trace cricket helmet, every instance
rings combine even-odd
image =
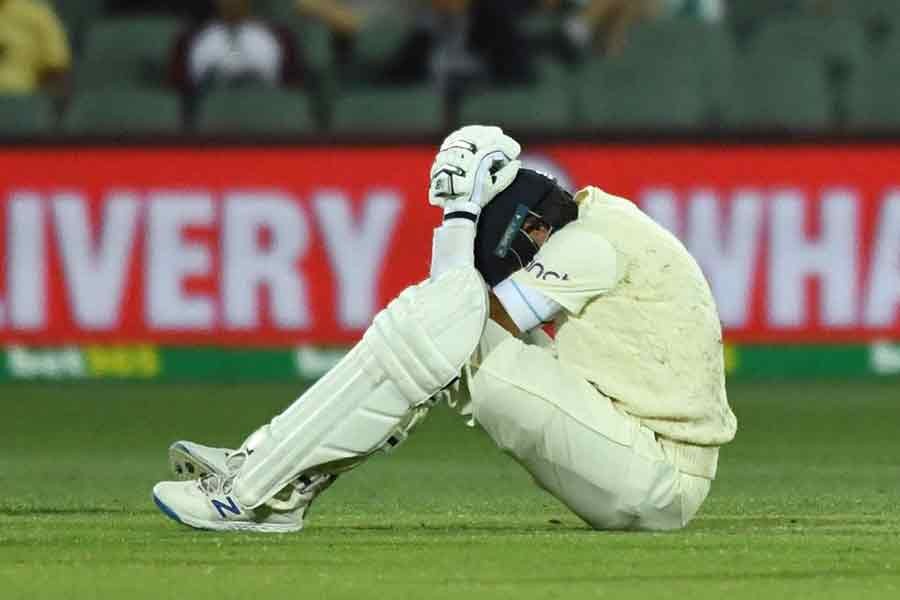
[[[553,234],[578,217],[578,208],[571,194],[557,184],[555,180],[548,176],[529,169],[520,169],[513,183],[483,208],[479,221],[475,243],[475,266],[492,288],[518,270],[527,266],[540,248],[528,234],[527,226],[543,225]]]

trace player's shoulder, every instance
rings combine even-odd
[[[586,228],[590,228],[601,234],[608,235],[612,241],[627,239],[637,231],[644,235],[652,235],[663,232],[668,233],[633,201],[626,198],[614,195],[593,186],[577,192],[576,199],[579,203],[579,219]]]
[[[626,198],[609,193],[598,187],[590,186],[580,190],[576,193],[574,198],[579,207],[580,216],[588,216],[610,210],[627,211],[634,211],[641,212],[635,203]]]
[[[601,228],[596,227],[592,219],[580,217],[567,225],[551,237],[548,243],[555,242],[554,246],[578,252],[584,247],[601,247],[598,249],[604,249],[611,244],[609,243]]]
[[[578,218],[567,225],[550,239],[556,242],[554,246],[578,247],[583,245],[592,246],[608,246],[609,242],[604,234],[605,230],[602,216],[605,208],[617,205],[619,202],[630,203],[626,200],[609,194],[597,187],[586,187],[575,194],[574,199],[578,206]]]
[[[574,198],[579,207],[578,218],[560,231],[556,236],[557,246],[565,245],[570,247],[595,246],[600,251],[604,250],[611,245],[607,237],[608,221],[605,217],[617,207],[623,208],[631,203],[626,199],[611,195],[596,187],[588,187],[577,192]]]
[[[538,253],[532,266],[537,269],[545,269],[556,272],[576,274],[586,276],[598,270],[606,271],[615,270],[617,255],[615,249],[608,239],[587,220],[579,218],[567,225],[551,237]]]

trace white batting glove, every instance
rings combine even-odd
[[[441,146],[431,170],[431,182],[429,192],[430,204],[444,208],[445,216],[457,213],[469,216],[473,221],[477,220],[482,208],[513,182],[521,166],[517,159],[521,152],[520,144],[507,135],[498,127],[474,125],[465,127],[449,135]]]

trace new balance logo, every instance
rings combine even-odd
[[[212,503],[223,519],[227,519],[226,511],[230,512],[234,515],[241,515],[241,510],[232,497],[226,497],[228,504],[215,499],[211,500]]]

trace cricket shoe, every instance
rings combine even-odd
[[[234,478],[213,474],[207,474],[196,480],[158,483],[153,489],[153,499],[158,508],[167,516],[177,522],[196,529],[220,531],[247,531],[267,533],[287,533],[299,531],[303,528],[305,516],[315,498],[334,482],[335,475],[316,475],[288,486],[267,503],[254,509],[249,509],[241,505],[232,494]]]
[[[195,480],[207,475],[215,475],[226,476],[236,471],[240,466],[237,462],[236,451],[232,449],[211,447],[187,441],[177,441],[170,446],[168,452],[170,469],[176,480],[180,481]]]

